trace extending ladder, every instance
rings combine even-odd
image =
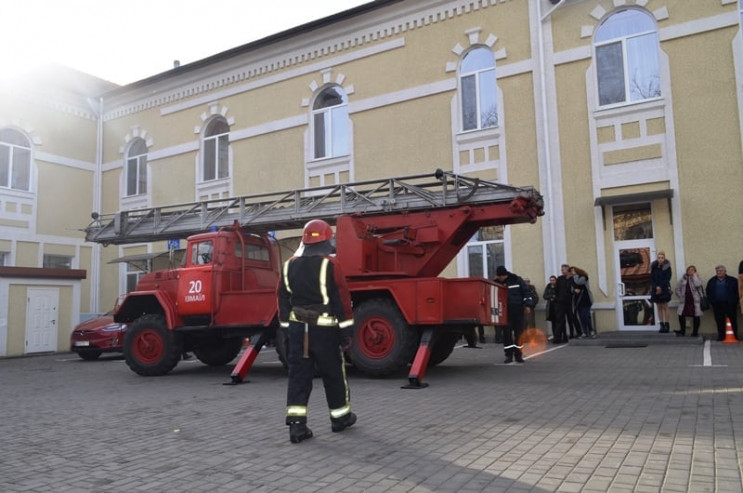
[[[92,213],[93,220],[85,229],[86,241],[104,244],[122,244],[179,239],[216,228],[232,225],[236,221],[246,230],[257,233],[290,229],[300,229],[310,219],[322,219],[334,225],[337,216],[351,214],[390,214],[458,206],[510,202],[519,197],[535,207],[543,215],[543,198],[533,187],[516,187],[455,174],[438,169],[435,173],[365,181],[196,202],[122,211],[108,214]]]

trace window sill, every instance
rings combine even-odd
[[[597,108],[594,112],[595,117],[603,118],[608,116],[612,116],[638,112],[639,111],[643,111],[652,110],[664,107],[666,103],[665,99],[661,97],[653,99],[636,102],[626,103],[621,103],[613,105],[609,105]]]
[[[477,142],[488,139],[500,138],[501,132],[501,128],[497,126],[485,129],[471,130],[457,134],[456,139],[458,144],[465,144],[471,142]]]

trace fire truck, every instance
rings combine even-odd
[[[275,233],[301,229],[310,219],[322,219],[335,226],[336,255],[346,276],[354,307],[354,335],[346,356],[358,370],[376,377],[402,372],[410,365],[408,376],[410,388],[424,387],[422,380],[428,366],[439,364],[451,354],[458,340],[479,325],[490,326],[506,324],[505,292],[499,285],[482,277],[446,278],[439,276],[480,227],[535,222],[544,213],[542,196],[532,187],[516,187],[437,170],[433,173],[325,186],[92,215],[93,221],[85,230],[86,240],[108,246],[188,238],[182,265],[142,275],[136,288],[117,303],[114,320],[129,325],[123,346],[127,366],[141,376],[167,375],[178,363],[184,351],[190,351],[206,365],[226,365],[238,356],[247,337],[250,342],[231,374],[232,383],[242,382],[262,347],[273,339],[281,361],[285,361],[285,335],[278,325],[276,289],[284,259]]]

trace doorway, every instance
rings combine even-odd
[[[59,290],[55,288],[27,288],[26,329],[26,354],[40,352],[52,352],[57,350],[57,335]]]
[[[656,327],[656,317],[654,311],[654,306],[650,301],[650,269],[652,260],[654,256],[654,242],[650,240],[638,240],[630,242],[623,242],[615,244],[615,260],[618,283],[617,288],[617,325],[619,330],[650,330]]]
[[[613,221],[615,277],[617,281],[616,290],[616,317],[618,330],[654,330],[657,326],[654,306],[650,301],[650,283],[651,263],[655,256],[655,244],[651,202],[614,206],[612,211]]]

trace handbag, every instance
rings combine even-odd
[[[699,290],[701,291],[700,304],[700,309],[703,311],[709,310],[711,306],[708,298],[706,294],[705,293],[703,287]]]

